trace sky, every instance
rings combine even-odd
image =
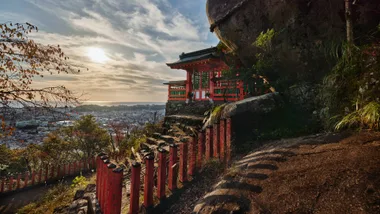
[[[34,86],[39,87],[63,85],[77,93],[85,94],[84,99],[90,101],[131,102],[165,102],[167,98],[167,87],[162,84],[168,81],[185,79],[185,70],[172,70],[164,63],[176,61],[182,52],[189,52],[217,45],[218,39],[210,31],[205,9],[206,0],[0,0],[0,22],[3,23],[8,21],[21,23],[28,22],[37,26],[40,30],[30,36],[38,43],[56,45],[60,45],[72,64],[90,69],[81,69],[80,74],[64,74],[49,76],[34,81]]]

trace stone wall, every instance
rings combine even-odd
[[[166,105],[166,116],[173,115],[194,115],[199,116],[204,115],[205,112],[212,108],[212,103],[211,105],[209,101],[194,101],[188,104],[187,104],[183,101],[168,101]]]

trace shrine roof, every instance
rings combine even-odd
[[[204,49],[192,52],[187,53],[183,53],[179,56],[179,60],[175,62],[171,63],[167,63],[167,64],[169,67],[186,63],[202,60],[213,58],[219,58],[219,56],[217,56],[217,50],[219,50],[215,47],[211,47],[211,48]]]
[[[178,85],[179,86],[186,85],[186,80],[180,80],[178,81],[170,81],[166,83],[163,84],[165,85]]]

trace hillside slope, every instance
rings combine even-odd
[[[341,134],[317,135],[271,142],[249,154],[238,161],[234,165],[218,184],[214,185],[214,190],[203,197],[194,208],[195,213],[325,213],[380,213],[380,133],[367,133],[353,135]]]

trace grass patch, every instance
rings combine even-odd
[[[75,194],[77,190],[85,188],[89,183],[94,183],[94,176],[90,178],[86,178],[82,176],[77,176],[74,180],[73,184],[70,185],[65,183],[59,183],[50,189],[48,191],[41,199],[33,203],[31,203],[19,209],[17,213],[22,214],[34,214],[49,213],[53,213],[55,208],[59,207],[68,206],[72,203]]]

